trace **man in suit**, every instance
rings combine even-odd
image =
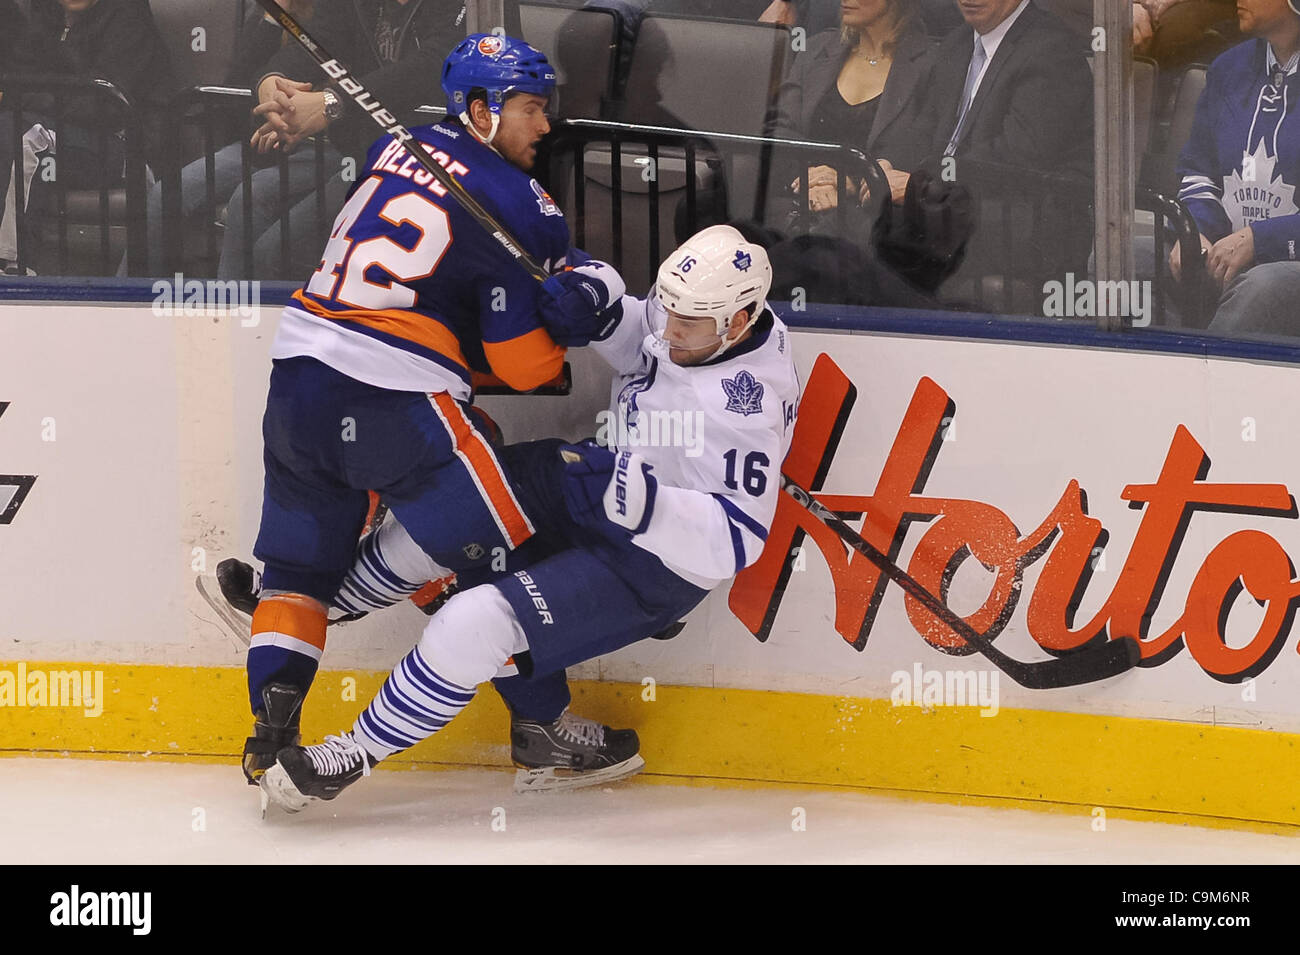
[[[1085,269],[1092,229],[1089,211],[1093,160],[1093,105],[1092,78],[1082,40],[1053,15],[1037,7],[1032,0],[958,0],[966,25],[949,33],[938,48],[912,139],[916,164],[938,178],[965,184],[979,202],[985,242],[977,232],[966,264],[957,278],[1007,273],[1011,262],[1023,294],[1013,307],[1038,309],[1041,297],[1036,292],[1045,277]],[[902,198],[909,175],[902,167],[887,170],[896,201]],[[1000,219],[1009,214],[1011,246],[1007,247]],[[1044,183],[1044,176],[1062,180]]]

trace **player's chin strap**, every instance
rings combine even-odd
[[[733,338],[722,337],[717,349],[704,360],[706,362],[714,360],[743,338],[746,333],[758,320],[766,306],[765,304],[760,307],[756,307],[753,314],[748,321]]]
[[[481,143],[492,148],[492,143],[499,129],[500,117],[498,113],[490,111],[491,121],[490,131],[485,138],[472,123],[468,110],[460,114],[462,125]]]

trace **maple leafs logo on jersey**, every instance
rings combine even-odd
[[[761,413],[762,409],[761,405],[764,388],[749,372],[741,370],[734,379],[722,379],[721,385],[727,397],[727,403],[724,410],[738,413],[744,416]]]

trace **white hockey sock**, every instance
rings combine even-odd
[[[452,574],[449,570],[430,558],[413,540],[391,513],[381,526],[363,539],[358,549],[354,564],[332,602],[332,606],[350,613],[365,612],[394,605],[417,591],[428,582]]]
[[[528,648],[523,632],[506,598],[494,587],[486,584],[454,596],[429,622],[419,643],[398,665],[354,725],[354,737],[378,761],[431,736],[454,718],[473,698],[477,685],[494,677],[513,654]]]

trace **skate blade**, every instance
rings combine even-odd
[[[287,813],[298,813],[314,802],[318,801],[317,797],[307,796],[299,792],[283,768],[278,763],[268,768],[260,778],[259,782],[264,798]]]
[[[640,772],[645,766],[645,760],[638,754],[622,762],[600,770],[578,771],[561,767],[526,768],[520,767],[517,771],[514,783],[514,792],[519,793],[567,790],[594,786],[622,779]]]
[[[251,618],[231,606],[220,593],[219,586],[214,579],[201,574],[195,580],[197,591],[220,619],[228,635],[239,649],[247,650],[250,643]]]

